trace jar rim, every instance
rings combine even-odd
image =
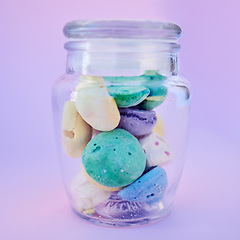
[[[73,21],[66,24],[63,29],[64,34],[67,38],[76,39],[131,39],[158,40],[162,40],[175,41],[181,37],[182,30],[179,26],[173,23],[153,20],[76,20],[78,21]]]

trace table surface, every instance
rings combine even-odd
[[[155,239],[185,239],[219,239],[240,240],[240,234],[240,176],[239,172],[240,162],[240,150],[237,143],[218,134],[200,130],[193,130],[190,135],[187,154],[187,160],[178,192],[176,202],[171,214],[162,221],[147,226],[124,229],[107,228],[94,225],[83,220],[73,213],[70,209],[63,185],[60,170],[56,156],[49,156],[45,153],[41,156],[30,156],[26,154],[25,160],[18,162],[12,153],[5,160],[9,162],[1,170],[1,190],[0,239],[36,240],[41,239],[89,239],[121,239],[125,238],[140,239],[150,238]]]

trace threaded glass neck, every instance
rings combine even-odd
[[[65,48],[68,52],[67,67],[67,73],[80,73],[84,75],[100,75],[109,76],[132,75],[139,75],[148,70],[156,70],[162,74],[167,75],[177,72],[177,55],[181,47],[177,42],[181,35],[181,28],[175,24],[157,21],[146,21],[136,20],[132,21],[122,20],[94,20],[92,21],[75,21],[66,24],[63,30],[65,35],[70,40],[65,44]]]

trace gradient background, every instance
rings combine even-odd
[[[240,81],[239,74],[240,62],[239,58],[240,48],[240,16],[239,12],[240,2],[236,0],[221,1],[217,0],[203,0],[199,1],[189,0],[85,0],[0,0],[0,78],[1,128],[0,203],[0,239],[40,240],[45,239],[146,239],[218,239],[240,240],[240,234],[240,122],[240,102],[239,97]],[[50,93],[52,84],[65,70],[66,53],[62,46],[66,40],[61,32],[65,23],[77,19],[144,19],[163,20],[177,23],[183,28],[182,49],[180,56],[180,74],[192,82],[193,98],[189,141],[186,165],[173,211],[164,221],[145,227],[130,229],[114,229],[95,226],[80,219],[70,210],[63,186],[55,148],[52,123]]]

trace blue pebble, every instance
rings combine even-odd
[[[164,169],[158,166],[157,166],[145,174],[134,182],[128,186],[119,191],[117,195],[121,198],[128,201],[137,202],[145,202],[149,204],[152,204],[159,201],[163,198],[166,187],[168,182],[166,173]]]

